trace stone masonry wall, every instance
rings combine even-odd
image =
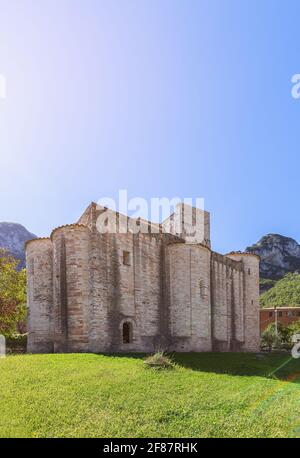
[[[55,348],[56,351],[65,351],[80,352],[89,350],[90,299],[91,290],[89,264],[90,240],[90,231],[86,226],[73,225],[61,227],[52,233],[52,237],[54,249],[54,318],[55,328],[54,332]]]
[[[108,298],[108,339],[110,343],[109,347],[110,351],[153,351],[159,348],[161,344],[161,337],[164,333],[162,330],[163,320],[161,312],[162,305],[162,277],[161,272],[162,252],[162,241],[160,235],[134,234],[130,234],[106,235],[108,255],[107,272]],[[124,322],[129,322],[132,327],[132,343],[123,345],[122,336],[122,326]],[[124,252],[129,253],[129,263],[124,265]]]
[[[234,253],[227,255],[229,258],[234,259],[243,263],[244,281],[244,327],[243,325],[244,333],[244,342],[243,351],[259,351],[260,345],[259,318],[259,260],[258,256],[246,253]]]
[[[169,282],[170,310],[170,333],[173,350],[180,351],[211,351],[211,320],[210,297],[210,250],[204,246],[179,243],[168,246]]]
[[[232,260],[213,251],[211,261],[211,275],[212,293],[211,297],[212,315],[212,341],[213,349],[217,351],[223,351],[238,350],[243,343],[243,331],[244,325],[243,320],[244,306],[243,283],[243,264],[237,260]]]
[[[203,244],[195,243],[185,243],[184,239],[163,232],[161,225],[155,225],[156,233],[135,233],[133,227],[126,233],[99,233],[96,220],[107,210],[92,204],[84,213],[79,224],[63,226],[54,230],[49,239],[37,239],[27,243],[29,328],[28,351],[33,352],[114,352],[131,351],[152,352],[157,350],[180,351],[257,351],[259,347],[259,295],[258,288],[259,260],[255,255],[235,253],[225,256],[212,252],[209,247],[209,214],[207,214],[206,237]],[[124,341],[124,325],[129,327],[130,342]],[[117,225],[125,224],[129,219],[119,214]],[[147,228],[150,223],[144,220],[134,221]]]
[[[53,351],[53,340],[52,336],[53,330],[53,281],[52,258],[52,244],[50,239],[38,239],[28,243],[26,248],[27,282],[27,289],[28,293],[27,300],[29,313],[28,320],[28,351],[34,353],[47,353]]]

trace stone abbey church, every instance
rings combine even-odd
[[[26,245],[26,257],[28,276],[29,335],[28,340],[28,351],[35,353],[64,352],[152,352],[158,350],[184,352],[199,351],[257,351],[259,347],[259,258],[254,254],[235,252],[223,256],[210,249],[210,213],[191,207],[193,219],[198,213],[202,218],[204,229],[191,235],[185,226],[179,235],[173,234],[173,226],[184,213],[186,208],[184,204],[162,224],[156,224],[140,219],[134,221],[144,231],[99,231],[98,222],[105,214],[115,216],[118,228],[133,219],[92,203],[76,224],[65,225],[54,229],[50,237],[31,240]]]

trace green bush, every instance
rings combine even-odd
[[[298,333],[300,332],[300,320],[296,321],[292,323],[288,326],[289,334],[290,332],[290,336],[291,338],[293,334]]]
[[[6,344],[7,352],[10,353],[24,353],[26,352],[27,342],[27,334],[16,334],[6,338]]]
[[[271,323],[263,332],[261,338],[261,348],[269,351],[274,350],[279,350],[283,349],[287,350],[291,349],[294,344],[293,339],[294,334],[300,333],[300,322],[299,320],[287,326],[285,326],[279,322],[277,328],[277,334],[275,323]]]
[[[174,364],[170,357],[165,354],[164,352],[160,351],[159,351],[154,354],[146,358],[144,362],[145,362],[146,367],[158,370],[165,369],[172,369],[174,366]]]
[[[278,349],[281,345],[282,339],[280,334],[276,332],[275,326],[272,322],[263,332],[261,338],[261,348],[265,350],[271,351],[275,349]]]

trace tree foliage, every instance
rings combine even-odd
[[[261,338],[261,346],[269,351],[273,349],[279,349],[285,341],[287,337],[287,334],[284,326],[279,323],[278,324],[277,332],[276,333],[276,328],[274,323],[271,323],[263,332]]]
[[[7,336],[11,336],[16,330],[16,324],[20,321],[24,320],[26,315],[26,272],[24,268],[20,271],[17,270],[18,262],[4,250],[0,248],[0,334]]]
[[[260,297],[260,303],[262,307],[283,306],[300,306],[300,274],[294,273],[287,273],[281,280],[277,281],[275,285],[270,289],[262,294]]]
[[[289,332],[290,338],[295,334],[298,333],[300,333],[300,320],[298,320],[296,321],[287,326]]]
[[[270,351],[274,349],[276,350],[285,349],[290,349],[294,345],[293,338],[294,334],[300,333],[300,319],[299,321],[294,322],[287,326],[283,325],[282,323],[278,322],[277,327],[277,333],[275,323],[271,323],[263,332],[261,338],[261,347]]]

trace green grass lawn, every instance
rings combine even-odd
[[[290,355],[266,355],[217,353],[175,354],[177,365],[173,370],[161,371],[145,368],[142,356],[110,356],[90,354],[22,355],[0,359],[0,437],[218,437],[300,437],[300,360],[290,360]]]

